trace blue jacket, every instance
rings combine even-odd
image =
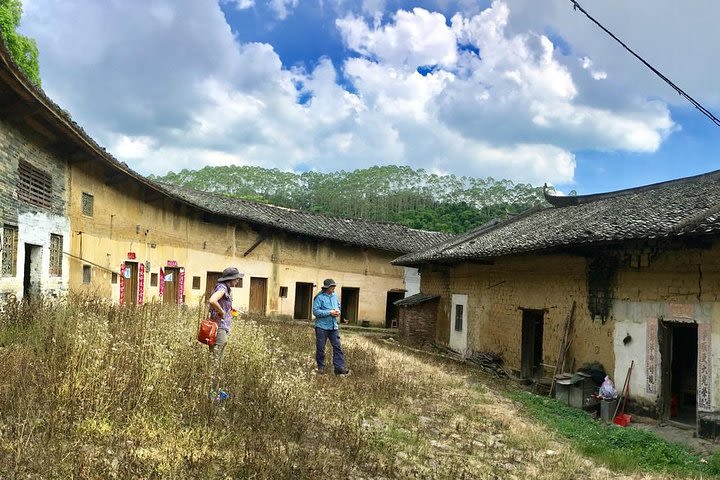
[[[326,330],[337,330],[338,328],[337,317],[330,316],[330,310],[335,309],[340,310],[340,303],[336,293],[329,295],[323,291],[317,294],[313,300],[313,313],[316,318],[314,326]]]

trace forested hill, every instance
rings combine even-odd
[[[406,166],[384,166],[352,171],[296,173],[250,166],[206,167],[196,171],[183,170],[178,173],[171,172],[161,177],[151,176],[152,179],[204,191],[217,192],[266,203],[338,216],[397,222],[413,228],[459,233],[467,231],[492,219],[519,213],[544,202],[542,188],[526,184],[515,184],[511,181],[432,174],[422,169],[416,170]]]

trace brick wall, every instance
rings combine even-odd
[[[612,307],[606,320],[591,317],[588,305],[587,259],[579,255],[542,255],[499,258],[492,265],[462,264],[453,267],[437,266],[424,266],[421,271],[421,290],[424,294],[440,295],[434,340],[445,345],[449,343],[451,300],[453,294],[468,294],[468,349],[501,353],[510,369],[519,369],[521,357],[522,323],[522,309],[543,310],[543,363],[547,365],[545,374],[550,374],[556,361],[565,321],[574,300],[576,304],[572,340],[566,361],[569,369],[578,369],[584,362],[599,361],[611,375],[623,379],[630,359],[634,359],[636,367],[644,368],[646,323],[650,318],[656,320],[676,305],[688,305],[689,310],[708,312],[702,318],[695,314],[694,322],[703,323],[705,317],[713,317],[712,335],[720,334],[720,307],[716,307],[720,294],[720,242],[705,238],[698,247],[697,240],[665,242],[648,241],[634,245],[629,244],[603,253],[618,257],[617,273],[610,289]],[[646,390],[644,375],[634,373],[638,393]],[[720,361],[713,360],[713,371],[720,371]],[[714,391],[720,405],[720,381]],[[634,340],[627,345],[622,342],[629,333]],[[720,345],[713,345],[713,353],[720,352]]]
[[[68,206],[68,178],[65,160],[60,153],[47,146],[46,141],[31,130],[19,126],[6,120],[0,119],[0,223],[18,228],[18,240],[15,255],[16,275],[0,277],[0,294],[22,297],[24,289],[23,285],[25,258],[30,258],[30,292],[40,292],[51,295],[61,294],[67,290],[68,270],[68,262],[65,256],[62,260],[62,276],[50,276],[50,236],[53,234],[63,236],[63,250],[68,252],[71,239],[70,223],[67,214]],[[49,176],[52,180],[51,205],[46,208],[39,207],[17,198],[18,164],[22,161],[26,162]]]
[[[398,327],[400,339],[405,343],[417,345],[430,344],[434,343],[435,337],[436,321],[438,310],[438,299],[433,299],[416,305],[400,307]]]
[[[0,207],[2,211],[0,220],[15,225],[17,224],[18,216],[24,213],[39,211],[39,208],[18,200],[16,192],[18,163],[24,161],[46,173],[52,178],[52,207],[43,212],[60,216],[66,216],[66,170],[65,161],[55,152],[43,145],[43,141],[33,131],[21,129],[5,120],[0,119]]]
[[[510,369],[520,370],[523,308],[544,311],[543,324],[542,361],[546,375],[550,375],[556,362],[565,322],[572,305],[575,300],[574,332],[583,332],[572,340],[566,361],[568,368],[579,368],[584,362],[599,361],[611,373],[614,366],[612,324],[591,319],[587,308],[586,261],[583,257],[564,255],[549,255],[500,258],[491,265],[465,264],[452,267],[424,267],[421,271],[421,290],[424,294],[440,295],[435,336],[437,342],[448,346],[450,333],[451,295],[456,294],[468,294],[468,319],[467,348],[472,351],[489,351],[501,354]]]

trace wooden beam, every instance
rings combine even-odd
[[[118,183],[123,181],[127,179],[128,175],[122,172],[116,171],[107,171],[105,174],[105,184],[109,185]]]
[[[258,246],[267,238],[267,236],[263,234],[261,234],[254,244],[247,250],[244,252],[243,257],[245,257],[248,255]]]
[[[0,68],[0,79],[4,80],[20,97],[30,100],[33,96],[27,92],[23,86],[18,84],[17,80],[6,71]]]
[[[1,106],[0,107],[0,114],[8,118],[10,114],[14,112],[22,109],[27,108],[27,104],[21,100],[17,99]]]
[[[24,122],[36,131],[52,142],[56,142],[58,138],[55,133],[45,126],[42,123],[31,117],[26,117]]]
[[[166,198],[166,195],[156,190],[153,190],[148,188],[144,190],[144,200],[147,202],[151,203],[156,202],[165,198]]]
[[[66,155],[71,164],[75,166],[80,166],[94,162],[96,159],[94,156],[82,150],[78,149],[70,150]]]

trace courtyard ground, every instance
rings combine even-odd
[[[643,464],[611,460],[587,451],[576,437],[569,436],[546,419],[556,408],[545,399],[539,404],[501,380],[444,358],[406,349],[380,337],[344,332],[343,341],[352,376],[316,375],[313,357],[313,331],[309,326],[248,320],[235,321],[224,361],[224,386],[233,396],[221,404],[208,399],[207,350],[194,339],[200,311],[149,305],[139,308],[122,308],[91,299],[74,298],[67,302],[7,306],[0,319],[0,367],[5,373],[0,380],[0,478],[478,478],[499,479],[710,478],[715,462],[686,453],[665,455],[661,443],[653,444],[671,463]],[[561,418],[580,423],[562,410]]]

